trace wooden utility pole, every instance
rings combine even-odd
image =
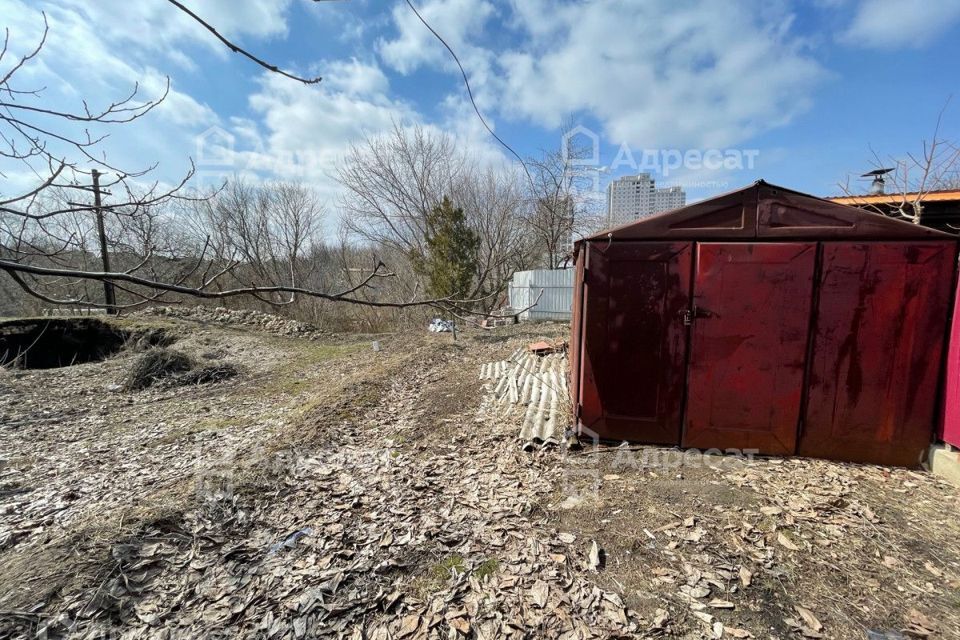
[[[103,216],[101,198],[101,192],[99,182],[100,172],[93,168],[92,173],[94,200],[94,210],[96,217],[100,245],[102,265],[102,269],[104,273],[111,273],[109,254]],[[113,283],[107,280],[103,280],[104,292],[104,301],[108,315],[117,313],[115,294]]]

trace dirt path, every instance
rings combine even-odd
[[[122,537],[104,539],[108,553],[95,577],[82,584],[63,584],[39,610],[10,618],[23,626],[26,621],[52,636],[121,633],[131,636],[300,638],[338,636],[379,638],[472,636],[494,639],[515,633],[560,637],[599,637],[640,628],[617,595],[600,591],[584,578],[590,542],[570,536],[560,540],[548,526],[538,502],[554,488],[540,467],[516,449],[514,426],[499,424],[480,412],[479,363],[530,338],[524,335],[503,343],[480,336],[452,344],[447,336],[422,340],[385,339],[381,357],[364,356],[364,363],[340,381],[341,392],[316,398],[319,388],[304,390],[300,418],[228,466],[207,465],[193,500],[142,522]]]

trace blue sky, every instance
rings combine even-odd
[[[524,156],[559,145],[562,121],[585,126],[599,135],[601,165],[609,166],[625,144],[639,162],[644,149],[757,154],[753,166],[730,170],[678,169],[657,180],[687,185],[691,200],[734,188],[760,178],[819,195],[838,193],[837,182],[870,168],[871,146],[884,156],[902,157],[930,137],[937,114],[951,95],[956,96],[945,117],[943,135],[960,139],[960,0],[661,1],[475,0],[417,0],[421,12],[461,55],[484,114],[502,137]],[[0,0],[0,25],[10,28],[13,51],[23,51],[37,39],[45,10],[52,30],[40,60],[21,80],[46,87],[43,100],[56,107],[78,106],[81,97],[100,105],[123,94],[138,80],[147,96],[160,90],[169,75],[174,91],[163,106],[135,125],[116,129],[104,147],[112,162],[126,166],[159,162],[158,178],[172,180],[195,158],[203,180],[239,170],[267,178],[292,178],[313,184],[334,209],[339,189],[333,177],[345,150],[364,135],[376,135],[396,122],[419,124],[449,133],[479,162],[502,162],[507,156],[480,127],[451,58],[401,1],[193,0],[187,4],[249,50],[292,71],[324,75],[323,83],[310,88],[268,73],[228,51],[164,0]],[[198,136],[217,126],[219,153],[198,148]],[[622,164],[602,175],[602,181],[636,170]],[[17,170],[7,167],[8,185],[18,183]]]

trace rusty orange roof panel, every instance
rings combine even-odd
[[[894,205],[905,201],[910,202],[918,197],[918,192],[910,193],[897,193],[873,195],[862,195],[830,197],[826,199],[836,203],[855,206],[873,204],[887,204]],[[960,190],[954,189],[950,190],[931,191],[923,195],[922,201],[927,202],[943,202],[956,201],[960,202]]]

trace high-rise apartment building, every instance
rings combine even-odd
[[[614,226],[627,223],[652,214],[685,206],[686,195],[681,187],[656,188],[654,179],[647,173],[641,173],[635,176],[624,176],[610,182],[607,187],[607,225]]]

